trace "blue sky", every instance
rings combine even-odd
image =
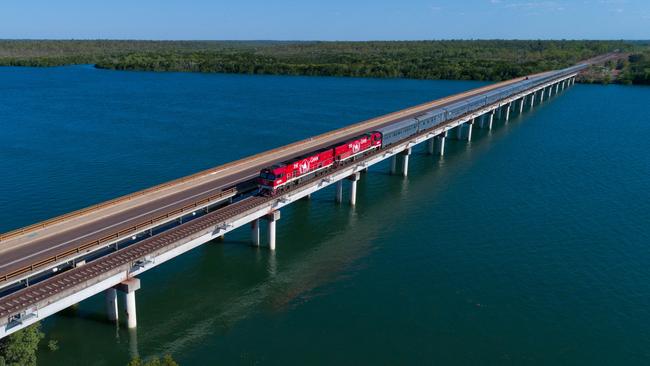
[[[340,40],[378,40],[518,38],[523,39],[650,39],[650,0],[400,0],[341,0],[311,1],[277,0],[273,1],[253,0],[210,1],[204,0],[113,0],[109,1],[79,0],[36,1],[32,0],[4,0],[0,5],[0,38],[113,39],[207,39]]]

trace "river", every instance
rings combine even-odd
[[[249,231],[236,230],[222,243],[209,243],[142,275],[142,289],[137,292],[138,327],[135,332],[105,321],[103,296],[95,297],[44,321],[45,338],[58,340],[59,351],[39,350],[39,365],[123,365],[132,357],[171,354],[182,365],[216,364],[273,365],[298,364],[451,364],[455,365],[642,364],[650,362],[650,147],[650,87],[577,85],[520,117],[515,113],[509,124],[497,123],[493,131],[476,130],[471,143],[450,140],[444,158],[426,156],[423,145],[415,150],[407,179],[387,174],[387,164],[375,166],[360,181],[356,208],[335,204],[333,187],[317,193],[311,201],[300,201],[284,210],[278,225],[277,254],[248,246]],[[82,65],[51,68],[0,68],[0,228],[2,232],[355,122],[486,84],[481,82],[264,76],[106,71]]]

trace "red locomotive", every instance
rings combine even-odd
[[[358,156],[380,147],[382,142],[382,135],[378,132],[372,132],[357,137],[349,141],[316,151],[272,166],[264,169],[260,173],[258,180],[259,185],[262,192],[273,195],[277,192],[284,190],[293,184],[299,183],[302,179],[316,175],[320,175],[332,168],[353,160]]]

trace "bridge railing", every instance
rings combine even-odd
[[[177,209],[144,221],[109,235],[103,237],[97,240],[90,241],[67,251],[50,257],[0,276],[0,283],[8,281],[14,278],[34,271],[45,266],[56,263],[64,259],[84,252],[91,248],[100,246],[107,243],[115,241],[141,231],[146,228],[156,224],[162,224],[168,221],[172,218],[186,212],[193,212],[198,207],[203,207],[209,203],[222,200],[224,197],[233,196],[237,192],[235,188],[217,193]]]
[[[243,161],[248,161],[270,153],[279,152],[288,148],[310,141],[312,139],[304,139],[288,145],[254,155],[248,158],[203,171],[127,195],[91,206],[0,235],[0,242],[16,236],[66,220],[105,207],[140,197],[147,194],[204,176],[237,164]],[[50,264],[56,263],[63,259],[83,252],[90,248],[125,237],[155,223],[160,223],[169,218],[230,194],[236,193],[236,189],[232,188],[191,204],[107,236],[84,244],[80,246],[30,265],[0,276],[0,283],[31,272]],[[588,66],[585,63],[534,78],[530,80],[521,81],[512,86],[505,86],[483,95],[472,97],[462,102],[455,103],[443,109],[448,110],[445,120],[469,113],[484,106],[532,88],[554,79],[558,79],[576,72]],[[326,133],[320,136],[328,136],[341,129]],[[457,103],[459,107],[453,108]]]

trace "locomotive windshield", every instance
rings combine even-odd
[[[275,176],[272,173],[268,172],[261,172],[260,176],[262,179],[271,180],[275,180]]]

